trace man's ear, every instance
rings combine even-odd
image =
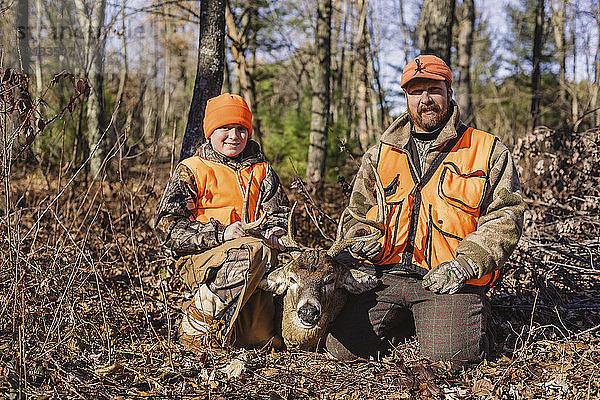
[[[343,286],[347,291],[353,294],[360,294],[366,292],[375,288],[380,285],[380,280],[373,276],[359,270],[354,269],[350,269],[344,277]]]
[[[285,267],[281,267],[269,273],[266,277],[264,277],[261,281],[258,286],[260,289],[280,295],[286,291],[288,286],[287,281],[287,271]]]

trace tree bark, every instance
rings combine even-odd
[[[164,70],[163,93],[163,103],[161,109],[161,115],[159,129],[161,135],[167,130],[167,122],[170,104],[171,88],[170,79],[171,81],[171,71],[172,57],[170,47],[171,23],[167,15],[164,19],[164,27],[165,31],[164,40]],[[167,14],[170,12],[167,4],[166,7]]]
[[[126,41],[127,34],[126,29],[125,18],[126,0],[121,0],[121,11],[122,15],[121,24],[122,35],[121,40],[121,55],[123,64],[121,69],[119,85],[117,94],[116,98],[117,100],[117,104],[120,105],[124,97],[126,83],[128,75],[127,45],[127,39]]]
[[[257,31],[251,26],[255,24],[258,14],[258,10],[255,5],[250,5],[245,17],[242,22],[240,29],[238,29],[235,18],[228,3],[226,7],[225,15],[225,19],[228,32],[232,44],[231,49],[233,59],[236,63],[241,91],[251,110],[256,111],[256,94],[255,85],[252,74],[253,66],[249,65],[245,54],[249,45],[253,43],[253,38]],[[252,121],[253,129],[253,139],[262,144],[262,134],[260,126],[260,120],[255,116]]]
[[[407,25],[405,21],[404,12],[404,0],[399,0],[399,13],[400,21],[402,32],[402,40],[404,52],[404,65],[409,64],[408,47],[409,49],[408,43],[409,35]]]
[[[356,71],[357,97],[356,101],[357,107],[357,116],[358,120],[357,127],[357,134],[362,152],[367,150],[369,146],[368,115],[367,111],[368,103],[367,59],[367,54],[366,49],[368,45],[366,31],[366,24],[368,0],[361,0],[359,3],[359,14],[358,49],[358,58]]]
[[[201,12],[197,70],[193,95],[188,115],[188,119],[180,154],[180,160],[190,157],[205,140],[202,124],[207,100],[220,94],[223,80],[224,68],[225,11],[225,0],[202,0],[201,5]]]
[[[29,45],[30,38],[29,15],[29,4],[28,0],[17,0],[17,7],[16,21],[17,25],[17,36],[20,66],[21,70],[27,73],[30,73],[30,59],[31,57]]]
[[[452,41],[452,28],[454,16],[455,0],[424,0],[423,5],[419,19],[417,31],[418,31],[419,47],[421,54],[432,54],[441,58],[450,66],[450,56]]]
[[[598,36],[596,40],[597,40],[597,46],[596,50],[594,66],[595,72],[595,79],[593,87],[593,101],[592,108],[598,107],[598,97],[600,89],[600,0],[597,4],[596,18],[597,28],[597,32]],[[600,126],[600,110],[596,110],[595,114],[595,126]]]
[[[531,130],[533,131],[540,123],[540,102],[541,98],[540,85],[540,80],[541,74],[540,69],[542,42],[544,15],[544,0],[538,0],[536,11],[536,19],[534,33],[533,58],[532,56],[533,65],[531,87],[532,91],[531,112],[532,123]]]
[[[41,0],[36,0],[36,38],[37,46],[35,58],[36,62],[35,63],[36,90],[38,96],[40,96],[42,92],[43,88],[42,63],[41,52],[42,47],[41,42],[42,13]]]
[[[88,142],[90,158],[89,171],[93,179],[101,179],[100,172],[106,153],[106,140],[101,140],[104,127],[104,122],[103,118],[104,110],[103,77],[103,63],[105,44],[105,39],[103,34],[106,0],[94,1],[87,4],[82,0],[76,0],[76,5],[84,32],[84,37],[86,53],[87,76],[91,90],[87,103],[87,114]]]
[[[331,15],[332,11],[331,0],[318,0],[316,29],[315,33],[316,51],[316,59],[312,84],[313,93],[312,98],[310,144],[308,153],[307,174],[307,181],[311,194],[317,197],[322,197],[322,189],[324,182],[327,151],[327,141],[329,125],[330,90],[330,67]]]
[[[565,111],[567,106],[567,90],[568,84],[566,80],[566,36],[565,32],[566,18],[566,1],[564,0],[551,0],[552,13],[551,22],[553,27],[554,37],[557,49],[557,55],[559,63],[559,105],[558,109],[560,116],[561,125],[565,125],[568,118]]]
[[[460,111],[461,119],[466,123],[472,122],[472,90],[470,72],[473,38],[473,34],[475,23],[475,7],[474,0],[463,0],[462,6],[461,19],[459,27],[458,44],[457,48],[458,58],[458,66],[459,78],[456,87],[456,96]]]

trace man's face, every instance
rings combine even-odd
[[[408,83],[405,90],[409,115],[415,126],[416,130],[429,132],[435,130],[445,123],[452,110],[450,106],[451,103],[452,89],[447,86],[445,81],[441,81],[421,78],[417,78]]]
[[[246,146],[249,137],[249,133],[247,128],[239,124],[229,124],[215,129],[210,137],[211,144],[214,150],[223,155],[230,157],[234,157],[240,154]]]

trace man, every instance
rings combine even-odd
[[[386,234],[378,241],[355,246],[350,253],[371,262],[362,263],[363,268],[370,269],[383,280],[383,286],[370,295],[352,297],[332,327],[326,345],[328,352],[340,359],[369,358],[384,354],[400,339],[411,331],[412,318],[422,354],[430,359],[463,362],[478,362],[485,355],[489,344],[486,335],[486,290],[498,280],[503,265],[516,246],[522,231],[524,207],[518,177],[509,151],[495,136],[466,126],[461,122],[458,106],[452,99],[451,71],[441,59],[432,55],[420,55],[403,69],[401,84],[406,96],[408,112],[397,119],[383,134],[378,144],[366,152],[355,181],[349,207],[359,214],[376,219],[377,209],[374,194],[375,176],[369,164],[374,165],[385,189],[387,208]],[[349,234],[363,234],[369,232],[365,226],[352,220],[344,227]]]
[[[256,288],[266,271],[274,267],[280,237],[287,227],[288,201],[276,173],[266,161],[258,144],[252,140],[252,113],[242,97],[225,93],[207,101],[203,125],[206,141],[194,156],[183,160],[177,167],[166,188],[158,208],[157,227],[164,245],[178,257],[178,266],[183,280],[194,295],[192,300],[185,305],[180,329],[181,341],[189,347],[233,344],[246,347],[261,346],[269,342],[275,346],[281,343],[274,330],[272,295]],[[241,219],[245,190],[249,190],[249,215],[254,216],[259,200],[268,219],[258,228],[260,237],[249,237],[242,227]]]

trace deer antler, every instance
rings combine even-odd
[[[293,234],[294,230],[294,214],[297,203],[295,201],[288,216],[288,227],[287,234],[279,239],[280,243],[289,250],[293,258],[299,252],[300,246],[296,241]]]
[[[337,232],[335,241],[327,252],[329,256],[333,257],[337,256],[340,252],[356,243],[363,241],[377,240],[382,237],[385,232],[385,222],[387,219],[387,211],[385,203],[385,196],[383,186],[374,166],[370,164],[375,176],[376,184],[375,186],[378,211],[377,212],[377,221],[372,221],[357,214],[348,207],[343,211],[338,224]],[[368,235],[343,239],[343,223],[347,211],[352,217],[358,221],[376,229],[376,231]]]

